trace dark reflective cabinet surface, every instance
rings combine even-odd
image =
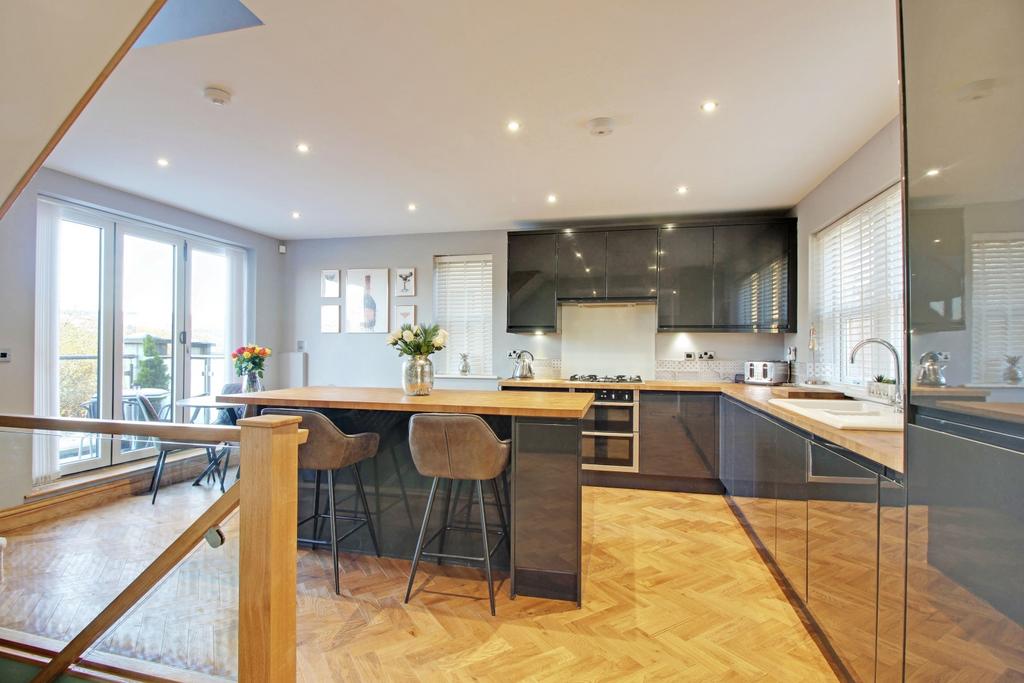
[[[607,236],[607,298],[612,299],[654,299],[657,293],[658,233],[656,229],[645,229],[608,231]]]
[[[607,232],[575,232],[558,234],[557,299],[562,300],[604,299],[607,292],[606,264],[607,260]]]
[[[557,324],[557,306],[555,286],[557,243],[555,234],[509,233],[508,238],[508,301],[507,324],[509,331],[555,331]]]

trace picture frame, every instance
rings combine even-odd
[[[395,297],[411,297],[416,295],[416,273],[414,267],[395,268],[396,276]]]
[[[341,296],[340,275],[340,270],[336,269],[321,270],[320,283],[320,296],[323,298],[338,298]]]
[[[341,329],[341,318],[340,305],[334,304],[320,305],[320,332],[329,334],[340,333]]]
[[[346,333],[377,333],[386,334],[389,330],[388,312],[390,308],[389,297],[389,268],[381,269],[350,269],[346,271],[345,282],[345,307],[344,316]]]
[[[412,304],[402,304],[395,307],[395,330],[399,329],[405,324],[416,325],[416,305]]]

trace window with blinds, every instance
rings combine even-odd
[[[462,358],[460,354],[468,354],[471,375],[491,375],[493,371],[492,317],[493,299],[493,255],[469,255],[465,256],[435,256],[434,261],[434,307],[436,322],[450,333],[449,346],[439,354],[438,371],[443,374],[458,374]]]
[[[1024,270],[1024,233],[980,234],[974,236],[970,248],[971,295],[970,324],[972,339],[972,381],[978,383],[1002,383],[1007,356],[1018,356],[1024,354],[1024,290],[1019,276]]]
[[[903,277],[901,188],[896,184],[815,235],[812,245],[812,308],[818,336],[818,375],[840,384],[863,385],[878,375],[893,377],[895,372],[890,353],[878,345],[870,345],[860,350],[855,364],[849,364],[849,352],[861,340],[873,337],[885,339],[901,350],[903,346]]]

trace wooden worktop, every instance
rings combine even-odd
[[[593,394],[519,392],[509,391],[434,390],[429,396],[407,396],[398,388],[317,387],[302,387],[219,396],[218,400],[239,404],[266,406],[371,410],[405,412],[435,412],[526,417],[544,417],[558,419],[579,419],[584,417],[594,399]]]
[[[959,413],[1008,422],[1024,424],[1024,403],[1015,402],[954,401],[939,401],[935,404],[937,408]]]
[[[614,384],[573,382],[561,379],[535,379],[531,380],[504,380],[499,383],[500,387],[510,388],[521,387],[567,389],[571,388],[588,389],[615,387],[645,391],[711,392],[723,394],[846,449],[897,472],[904,472],[903,433],[894,431],[859,430],[837,429],[819,421],[790,411],[768,401],[773,398],[771,386],[759,386],[726,382],[677,380],[656,380],[639,383]]]

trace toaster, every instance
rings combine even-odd
[[[745,361],[744,382],[750,384],[779,385],[790,381],[790,368],[788,362],[780,361]]]

